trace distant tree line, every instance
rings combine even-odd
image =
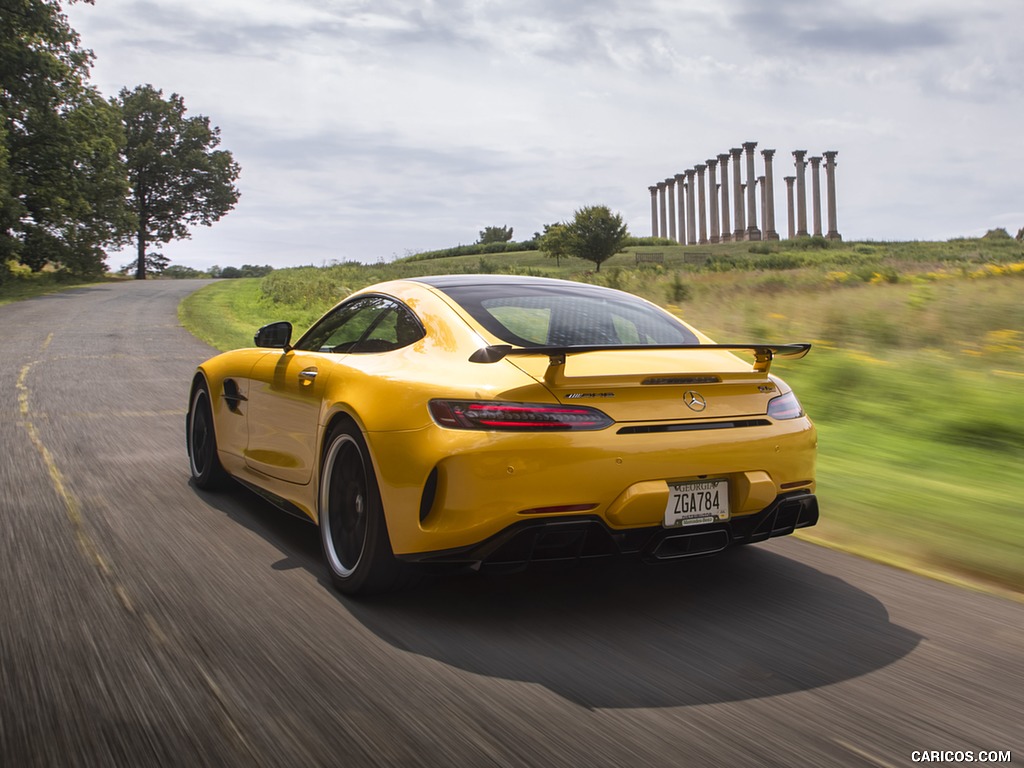
[[[536,232],[532,239],[518,242],[510,241],[514,230],[507,226],[489,226],[480,231],[478,243],[407,255],[402,261],[417,261],[459,256],[479,255],[534,250],[542,250],[559,264],[562,258],[574,257],[593,262],[597,272],[604,261],[627,247],[638,245],[675,244],[664,238],[632,238],[620,214],[614,213],[605,205],[585,206],[576,211],[571,221],[544,225],[542,232]]]
[[[240,195],[235,185],[240,170],[230,152],[218,149],[220,132],[202,115],[187,117],[183,99],[175,93],[168,97],[149,84],[123,90],[108,100],[88,81],[94,53],[81,47],[79,35],[71,28],[58,0],[0,0],[0,281],[7,275],[10,261],[37,271],[49,268],[87,277],[106,271],[106,251],[136,243],[135,276],[141,278],[152,272],[147,266],[150,257],[159,262],[162,255],[148,252],[150,245],[189,237],[190,225],[211,225],[234,207]]]
[[[147,264],[147,270],[150,275],[175,279],[210,278],[232,279],[237,278],[264,277],[275,270],[271,265],[255,265],[245,264],[240,267],[228,266],[223,268],[217,265],[212,266],[207,270],[201,270],[181,265],[169,264],[167,259],[157,254],[151,254]],[[119,269],[121,274],[126,275],[134,274],[136,268],[135,261]],[[159,256],[158,260],[152,257]]]

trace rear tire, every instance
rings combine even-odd
[[[319,524],[325,561],[331,581],[338,590],[349,595],[362,595],[382,592],[395,588],[409,567],[394,558],[386,526],[377,481],[365,442],[358,428],[349,422],[333,427],[325,441],[320,481],[319,504]]]
[[[186,423],[186,438],[191,476],[195,486],[203,490],[214,490],[224,487],[229,477],[219,461],[209,389],[204,380],[194,387]]]

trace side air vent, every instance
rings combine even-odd
[[[438,469],[435,467],[430,473],[426,481],[421,498],[419,512],[419,517],[421,524],[426,518],[432,509],[436,496],[438,484]]]

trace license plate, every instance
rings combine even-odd
[[[668,483],[669,494],[663,524],[666,528],[705,524],[728,520],[730,515],[728,489],[728,482],[725,478],[674,483]]]

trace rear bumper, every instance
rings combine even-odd
[[[728,522],[682,528],[651,527],[615,530],[596,516],[563,517],[523,521],[515,524],[482,542],[468,547],[449,550],[401,555],[400,559],[411,562],[479,564],[488,568],[513,570],[526,567],[533,563],[573,562],[632,555],[651,562],[715,554],[732,545],[758,542],[773,537],[788,535],[797,529],[816,525],[819,515],[816,496],[806,491],[779,496],[761,512],[732,519]]]

